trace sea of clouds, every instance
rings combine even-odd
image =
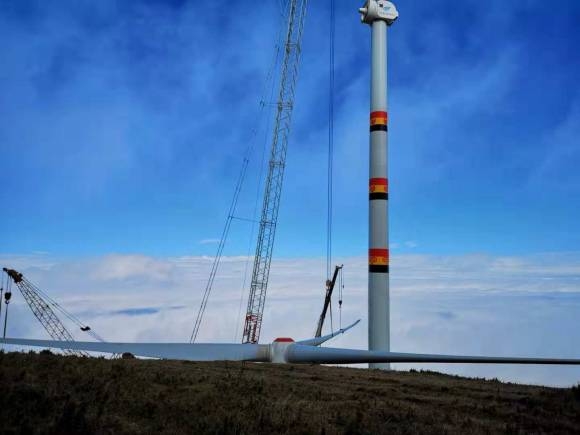
[[[483,255],[436,256],[432,255],[394,255],[392,259],[391,302],[391,350],[408,352],[510,356],[580,357],[580,334],[578,330],[578,314],[580,310],[580,254],[570,253],[506,257]],[[0,255],[1,264],[17,269],[108,341],[144,341],[181,342],[188,341],[213,259],[209,257],[153,257],[142,255],[110,255],[77,259],[55,258],[45,252],[32,255]],[[273,259],[261,341],[268,342],[278,336],[291,336],[297,339],[312,337],[324,298],[325,259],[321,258]],[[199,342],[240,342],[243,315],[246,307],[252,260],[241,256],[223,258],[198,338]],[[364,257],[338,258],[345,266],[342,314],[337,310],[337,297],[333,304],[332,327],[344,326],[360,318],[361,324],[329,345],[364,349],[367,345],[367,278]],[[395,369],[422,368],[469,376],[496,378],[507,381],[563,386],[575,385],[580,379],[580,367],[396,364]],[[15,292],[10,309],[8,337],[42,338],[46,336],[19,293]],[[89,339],[68,323],[77,340]],[[324,328],[331,329],[329,316]]]

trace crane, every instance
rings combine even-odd
[[[371,363],[375,365],[393,363],[421,363],[482,364],[573,365],[580,366],[580,358],[567,358],[507,357],[401,353],[381,349],[382,343],[378,340],[378,346],[371,342],[369,350],[337,348],[321,348],[320,345],[354,327],[359,321],[347,327],[321,337],[297,341],[287,337],[281,337],[268,344],[196,343],[121,343],[65,342],[56,340],[38,340],[14,338],[6,338],[2,341],[7,344],[66,349],[72,348],[80,350],[114,353],[130,352],[135,355],[156,358],[196,361],[237,361],[303,364],[350,364]],[[373,77],[380,76],[373,83],[371,89],[373,94],[386,94],[386,26],[392,24],[398,18],[398,12],[391,2],[384,0],[367,0],[365,7],[359,9],[362,16],[362,21],[372,25],[372,55]],[[389,306],[377,304],[373,307],[373,299],[369,297],[368,306],[369,312],[374,311],[369,317],[369,334],[371,339],[378,332],[379,338],[389,338],[384,333],[388,330]],[[388,251],[383,255],[382,249],[373,248],[369,256],[369,273],[385,273],[388,269]],[[387,132],[387,113],[382,111],[372,111],[370,119],[370,133]],[[371,177],[369,201],[386,200],[388,184],[373,183]],[[374,223],[384,236],[387,231],[387,219],[380,219],[369,220],[369,233]],[[379,161],[386,157],[386,153],[371,153],[371,169],[373,165],[373,159]],[[387,322],[387,328],[379,331],[373,331],[385,318]],[[385,137],[379,137],[376,141],[384,144]]]
[[[24,277],[23,274],[13,269],[3,268],[3,270],[19,289],[34,315],[39,321],[50,336],[55,340],[70,342],[74,342],[73,336],[58,317],[50,305],[63,314],[72,321],[77,324],[82,331],[87,333],[100,342],[105,341],[87,325],[82,322],[76,317],[69,313],[46,294]],[[88,356],[87,352],[69,349],[63,349],[64,353],[69,355]]]
[[[326,280],[326,291],[325,298],[322,311],[318,321],[317,328],[315,334],[315,338],[321,337],[323,325],[325,320],[328,309],[330,304],[333,291],[336,284],[337,279],[339,272],[341,272],[343,268],[343,265],[336,265],[334,273],[332,279]],[[342,305],[342,299],[340,299],[338,304]],[[342,286],[342,283],[339,284]]]
[[[289,0],[288,21],[284,49],[284,56],[281,66],[281,74],[269,164],[264,193],[262,210],[256,247],[248,302],[244,325],[242,343],[258,343],[262,324],[262,319],[267,289],[280,200],[285,166],[287,148],[294,102],[295,88],[298,74],[302,36],[308,0]]]

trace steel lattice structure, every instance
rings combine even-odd
[[[361,320],[325,336],[296,341],[287,337],[281,337],[268,344],[196,343],[170,343],[148,342],[132,343],[76,342],[14,338],[4,338],[3,344],[80,350],[120,354],[125,352],[144,357],[192,361],[233,361],[262,362],[280,364],[353,364],[370,363],[376,368],[387,368],[389,363],[485,364],[570,365],[580,366],[580,358],[575,358],[449,355],[393,352],[388,349],[388,329],[382,327],[388,320],[388,305],[376,302],[386,302],[383,297],[369,298],[369,350],[328,347],[319,347],[324,343],[356,326]],[[388,117],[386,107],[378,104],[387,102],[380,96],[386,96],[386,28],[397,19],[398,13],[394,5],[387,0],[367,0],[364,7],[359,9],[363,22],[372,26],[372,75],[371,112],[370,119],[371,145],[386,152],[386,134],[383,138],[375,133],[386,133]],[[380,179],[383,174],[375,172],[380,162],[385,162],[386,153],[370,152],[371,181],[369,185],[369,200],[386,210],[387,185],[372,179]],[[369,260],[369,274],[386,274],[388,270],[388,250],[371,245]],[[369,221],[369,242],[382,241],[387,231],[387,219],[377,213]],[[264,293],[257,293],[258,288],[254,288],[248,309],[263,308]],[[260,323],[249,322],[247,331],[249,340],[253,333],[259,333]],[[261,241],[274,235],[265,228]],[[369,285],[369,291],[382,290],[376,283]],[[281,173],[271,168],[270,180]],[[388,295],[388,288],[383,287],[381,296]],[[259,249],[271,247],[271,243],[264,248],[258,245],[258,253],[263,253]],[[279,192],[272,200],[279,201]],[[263,258],[270,259],[266,256],[258,256],[256,260]],[[267,211],[273,212],[271,208],[265,208],[265,216]],[[389,281],[382,280],[381,286]],[[267,281],[267,267],[265,276]]]
[[[47,332],[54,340],[74,342],[74,338],[59,319],[50,306],[40,295],[38,289],[20,273],[14,270],[5,268],[4,270],[12,279],[17,286],[35,316],[39,321]],[[63,352],[69,355],[88,356],[86,352],[78,350],[74,351],[70,349],[63,349]]]
[[[293,106],[300,59],[302,36],[308,0],[290,0],[288,11],[288,24],[285,41],[283,61],[281,65],[281,73],[280,84],[268,172],[266,180],[261,218],[255,254],[249,298],[247,308],[242,343],[257,343],[259,339],[265,302],[280,201]]]

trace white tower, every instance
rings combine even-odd
[[[371,90],[370,121],[369,210],[369,268],[368,291],[368,334],[369,350],[382,351],[390,351],[389,265],[388,222],[388,152],[387,69],[387,29],[398,17],[398,13],[393,3],[381,0],[368,0],[360,10],[362,22],[370,25],[372,30]],[[390,369],[390,363],[370,363],[369,368]]]

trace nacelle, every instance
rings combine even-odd
[[[384,0],[367,0],[366,4],[358,10],[361,14],[361,21],[364,23],[371,24],[377,20],[383,20],[390,26],[399,16],[398,12],[395,6],[392,2]]]

